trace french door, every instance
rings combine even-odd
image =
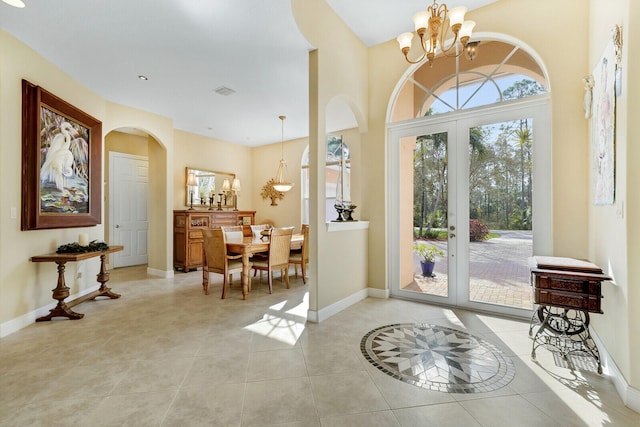
[[[529,316],[532,308],[528,261],[531,255],[551,254],[551,194],[549,132],[546,103],[528,100],[517,104],[424,118],[389,127],[388,151],[389,169],[389,288],[392,296],[524,317]],[[423,243],[436,249],[435,267],[432,273],[423,274],[414,244]],[[478,224],[490,223],[491,239],[475,241]]]

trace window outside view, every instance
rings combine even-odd
[[[469,239],[469,300],[494,304],[531,309],[533,305],[529,276],[528,258],[532,256],[532,160],[533,120],[528,118],[469,128],[468,200],[469,212],[469,236],[456,236]],[[449,171],[448,136],[447,132],[418,136],[414,152],[414,281],[403,289],[446,297],[450,289],[448,281],[447,248],[451,230],[448,230]],[[485,85],[479,82],[464,86],[457,94],[455,88],[431,99],[436,101],[427,109],[425,116],[456,110],[455,105],[465,108],[535,95],[545,91],[541,85],[521,75],[502,78],[499,85]],[[430,256],[435,262],[432,272],[422,269],[422,261],[427,261]],[[505,88],[496,96],[495,89],[501,86]],[[492,95],[481,89],[493,90]]]

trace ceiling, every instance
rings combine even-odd
[[[0,27],[20,40],[106,100],[172,118],[175,128],[247,146],[256,146],[278,142],[281,138],[281,123],[277,116],[285,114],[284,140],[308,136],[308,52],[313,48],[299,32],[292,14],[291,0],[24,0],[26,7],[19,10],[0,1]],[[412,15],[430,4],[429,0],[325,0],[368,47],[391,39],[401,32],[413,30]],[[344,129],[354,118],[343,114],[328,118],[330,130]],[[464,5],[472,9],[496,0],[459,0],[450,6]],[[226,96],[215,92],[220,88],[229,88],[236,92]],[[55,89],[43,87],[55,93]]]

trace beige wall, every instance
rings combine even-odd
[[[175,149],[171,178],[174,196],[172,209],[185,209],[186,192],[185,167],[208,170],[235,173],[237,178],[241,181],[242,188],[238,200],[238,210],[254,210],[251,197],[253,181],[252,156],[251,148],[213,139],[179,130],[175,130]]]
[[[308,144],[308,138],[273,144],[252,148],[252,168],[254,172],[253,189],[248,196],[256,212],[256,223],[273,223],[276,227],[285,226],[294,226],[296,230],[300,230],[301,222],[301,202],[302,194],[301,163],[303,154]],[[260,194],[267,181],[275,177],[283,151],[287,166],[289,177],[295,185],[289,192],[285,193],[285,197],[277,202],[277,206],[271,206],[271,199],[263,200]]]
[[[321,312],[339,301],[367,288],[368,282],[366,260],[370,258],[367,253],[368,237],[367,230],[327,232],[324,202],[325,197],[324,164],[326,154],[327,108],[336,97],[350,106],[360,131],[366,131],[367,125],[368,52],[365,47],[334,13],[323,0],[292,0],[294,15],[300,29],[305,36],[317,49],[310,53],[309,70],[309,138],[310,160],[310,261],[309,304],[310,316],[322,316]],[[367,201],[365,196],[358,209],[361,220],[368,218]],[[363,185],[363,194],[367,195],[366,184]]]
[[[52,252],[61,244],[78,241],[78,233],[88,233],[91,239],[103,238],[103,226],[64,229],[20,231],[21,196],[21,82],[23,78],[42,87],[96,118],[105,117],[106,102],[11,36],[0,29],[0,165],[1,175],[0,196],[4,206],[0,213],[0,336],[4,335],[4,330],[13,327],[5,323],[51,303],[51,289],[56,285],[57,277],[55,265],[30,263],[31,256]],[[91,275],[84,275],[85,279],[76,279],[76,269],[97,269],[97,261],[88,260],[69,267],[67,285],[72,293],[76,293],[89,286],[84,280],[93,281]]]
[[[640,169],[637,165],[640,161],[640,146],[636,135],[640,135],[640,85],[635,77],[640,74],[640,59],[634,53],[640,39],[640,30],[636,24],[640,18],[640,5],[637,1],[627,0],[621,3],[629,5],[622,14],[625,18],[621,20],[624,29],[623,70],[624,74],[623,83],[624,99],[620,99],[621,107],[619,118],[621,123],[626,123],[626,133],[623,138],[628,141],[625,151],[618,152],[620,161],[625,163],[624,176],[621,172],[618,176],[625,180],[624,189],[626,206],[620,206],[626,222],[626,256],[617,261],[620,265],[619,269],[626,269],[625,288],[629,295],[624,309],[628,314],[626,321],[629,327],[629,334],[616,338],[624,343],[620,346],[623,353],[627,352],[625,348],[628,344],[629,373],[625,372],[625,376],[636,390],[640,390],[640,364],[636,361],[640,360],[640,311],[637,307],[640,303],[640,287],[637,282],[640,277],[640,265],[637,261],[640,257],[640,223],[634,220],[640,216],[640,187],[636,184],[640,182]],[[609,331],[613,330],[617,324],[616,320],[607,321]],[[616,236],[608,236],[610,242],[616,241]],[[613,306],[608,312],[615,312]],[[597,239],[593,245],[597,247]],[[600,0],[599,4],[607,3]]]
[[[616,24],[623,26],[623,54],[622,58],[623,82],[623,94],[616,99],[616,177],[615,204],[608,206],[596,206],[589,204],[589,256],[598,264],[606,267],[608,273],[614,277],[613,282],[605,282],[603,290],[603,316],[593,316],[593,326],[629,383],[636,388],[640,388],[640,367],[637,362],[640,357],[640,316],[635,308],[640,302],[640,293],[629,278],[639,277],[640,271],[636,262],[628,262],[640,256],[638,241],[638,227],[632,219],[637,218],[639,213],[637,185],[627,185],[639,182],[637,162],[640,153],[628,137],[636,134],[640,127],[637,120],[632,119],[640,111],[637,100],[640,95],[640,86],[632,77],[640,71],[640,65],[633,54],[640,33],[633,24],[640,15],[640,8],[636,2],[625,0],[614,1],[592,0],[589,33],[589,58],[585,73],[590,73],[601,56]]]

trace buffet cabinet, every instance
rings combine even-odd
[[[254,224],[255,220],[255,211],[227,211],[205,210],[175,210],[173,216],[174,223],[173,238],[173,250],[174,269],[187,272],[191,270],[199,268],[203,266],[203,238],[201,228],[212,228],[218,226],[225,226],[248,225]]]

